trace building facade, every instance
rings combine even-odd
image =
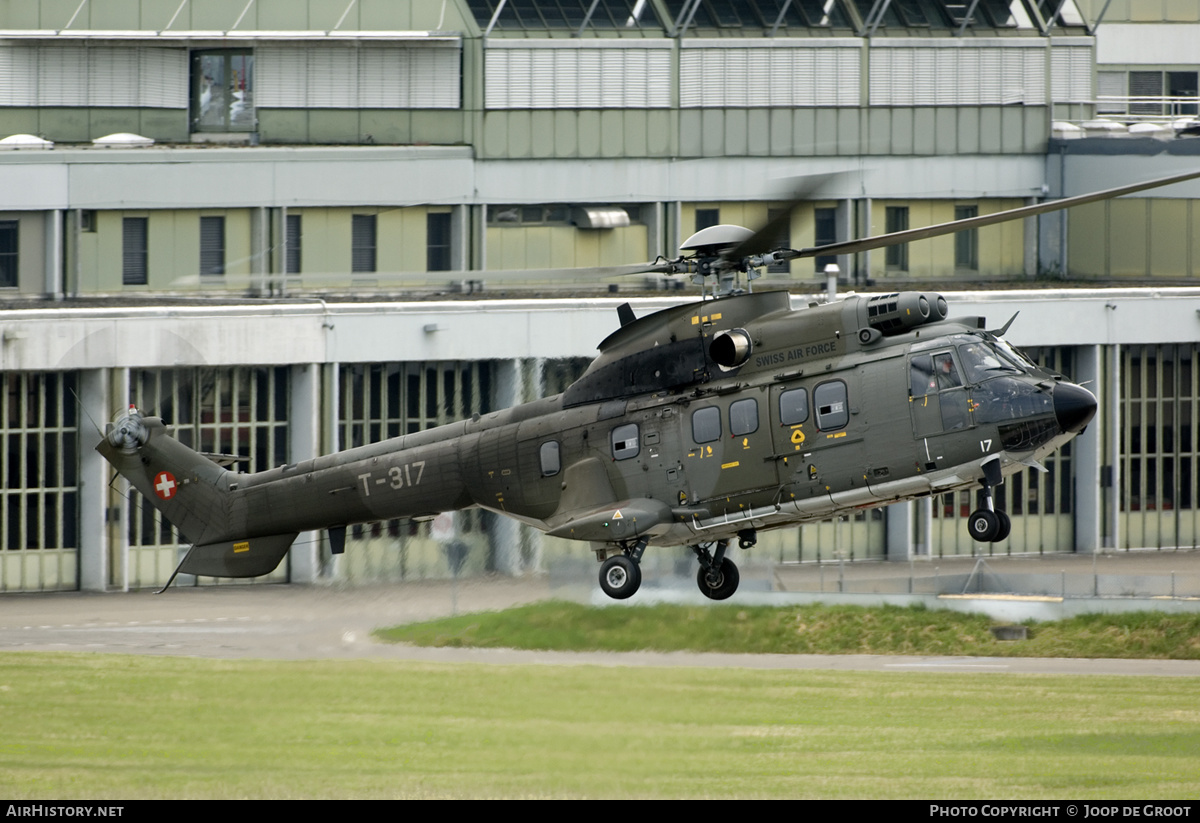
[[[427,312],[399,301],[449,291],[559,296],[664,288],[661,279],[601,280],[564,271],[673,257],[690,233],[719,222],[759,226],[800,200],[778,242],[797,248],[947,221],[1195,169],[1200,145],[1186,127],[1196,115],[1200,9],[1192,0],[543,0],[347,0],[336,3],[265,0],[36,0],[0,3],[0,284],[5,436],[0,591],[158,586],[179,558],[173,535],[154,515],[112,493],[91,449],[98,428],[129,400],[166,415],[189,440],[261,468],[559,391],[611,327],[611,306],[458,302]],[[1005,487],[1015,532],[1001,551],[1060,551],[1195,545],[1194,327],[1158,322],[1162,298],[1121,292],[1110,309],[1077,315],[1072,295],[1036,302],[1036,333],[1013,338],[1065,372],[1106,386],[1095,454],[1073,451]],[[1186,285],[1200,275],[1200,182],[858,256],[795,261],[768,275],[773,285],[808,292],[831,261],[849,286],[890,288],[1059,280]],[[386,578],[446,573],[442,545],[453,538],[473,547],[472,563],[516,573],[559,548],[478,512],[437,527],[384,523],[350,535],[361,549],[331,560],[314,534],[279,574],[293,580]],[[978,551],[961,534],[962,501],[940,501],[777,535],[754,551],[786,560]],[[1080,509],[1080,477],[1101,496]],[[1192,293],[1174,290],[1169,305],[1191,305]]]

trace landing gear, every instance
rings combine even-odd
[[[616,555],[605,560],[601,566],[599,578],[600,585],[605,594],[614,599],[628,599],[640,588],[641,578],[640,566],[626,555]]]
[[[639,562],[649,541],[640,540],[631,546],[624,544],[622,554],[611,556],[603,561],[600,569],[599,582],[602,590],[612,599],[627,599],[637,592],[642,581]]]
[[[994,506],[992,488],[1002,482],[999,465],[999,461],[992,461],[983,465],[985,475],[983,485],[981,506],[969,516],[967,526],[970,537],[979,542],[1000,542],[1008,538],[1011,531],[1011,520],[1005,512],[996,510]]]
[[[736,565],[724,555],[728,541],[722,540],[714,544],[696,545],[690,546],[701,563],[697,575],[697,585],[703,595],[714,600],[725,600],[734,594],[739,584],[739,575]],[[715,552],[710,553],[708,546],[715,545]]]

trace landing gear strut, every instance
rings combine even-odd
[[[969,516],[967,526],[970,537],[979,542],[1000,542],[1008,538],[1011,531],[1011,520],[1005,512],[996,510],[994,505],[992,489],[1003,481],[998,459],[984,464],[984,475],[981,506]]]
[[[723,600],[729,598],[737,589],[739,582],[739,575],[736,565],[728,558],[724,556],[728,541],[722,539],[714,544],[694,545],[690,547],[701,563],[697,575],[697,584],[701,592],[707,597],[714,600]],[[709,552],[709,546],[715,546],[715,551]]]
[[[615,555],[604,560],[600,568],[599,581],[602,590],[612,599],[627,599],[637,592],[642,580],[640,568],[640,560],[648,541],[641,540],[632,546],[624,546],[622,554]]]

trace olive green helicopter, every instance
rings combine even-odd
[[[728,599],[738,589],[739,570],[726,551],[734,539],[743,550],[755,544],[758,532],[956,490],[982,489],[980,506],[966,521],[973,540],[1002,541],[1011,529],[1008,516],[994,506],[992,491],[1006,477],[1043,459],[1081,432],[1097,411],[1091,392],[1032,362],[1003,339],[1009,325],[990,331],[981,317],[950,317],[945,299],[933,293],[861,294],[797,307],[787,291],[744,291],[762,268],[797,258],[854,253],[999,223],[1200,177],[1196,172],[918,229],[803,249],[772,248],[787,212],[756,231],[724,224],[704,229],[684,242],[680,258],[603,270],[603,274],[684,274],[712,284],[701,300],[636,317],[628,303],[618,308],[619,328],[599,344],[600,354],[580,378],[559,395],[306,461],[252,473],[234,472],[172,438],[164,422],[133,407],[109,427],[96,449],[192,544],[174,574],[255,577],[274,570],[301,532],[326,529],[333,554],[343,553],[348,525],[479,507],[515,518],[553,536],[587,542],[600,562],[599,585],[610,598],[627,599],[640,589],[642,555],[650,547],[688,546],[698,559],[697,587],[712,600]]]

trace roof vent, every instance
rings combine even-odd
[[[155,142],[153,139],[130,133],[115,133],[92,140],[94,146],[106,148],[127,148],[151,146]]]
[[[621,207],[581,206],[572,209],[572,220],[578,228],[587,229],[605,229],[630,226],[630,219],[628,213]]]
[[[0,149],[8,150],[27,149],[52,149],[55,143],[30,134],[16,134],[0,139]]]

